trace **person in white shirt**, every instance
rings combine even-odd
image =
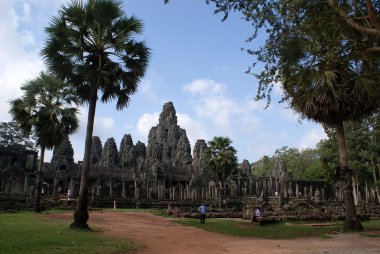
[[[208,209],[207,206],[206,207],[204,203],[202,203],[202,205],[198,207],[198,211],[200,214],[200,222],[201,224],[205,224],[205,220]]]
[[[259,208],[257,208],[255,212],[255,213],[252,218],[252,222],[257,222],[257,219],[260,218],[261,218],[261,212]]]

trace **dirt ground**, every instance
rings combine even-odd
[[[129,239],[143,247],[141,251],[136,252],[136,254],[197,254],[201,253],[208,254],[222,254],[226,253],[243,254],[250,254],[303,253],[314,254],[318,253],[329,254],[380,253],[380,242],[379,238],[365,237],[354,234],[338,234],[329,239],[313,238],[303,238],[292,240],[267,240],[250,237],[237,237],[208,232],[197,228],[183,226],[175,223],[170,219],[156,216],[149,213],[137,212],[91,212],[89,222],[90,227],[97,227],[102,229],[106,235]],[[52,214],[51,217],[71,220],[72,214]]]

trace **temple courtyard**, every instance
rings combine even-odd
[[[222,253],[236,253],[241,254],[250,253],[259,253],[263,254],[268,253],[314,253],[333,254],[380,253],[380,242],[378,237],[365,237],[358,234],[359,233],[347,234],[337,233],[325,239],[320,237],[306,238],[299,238],[291,240],[268,240],[255,237],[238,237],[209,232],[202,229],[180,225],[172,221],[176,218],[167,218],[158,216],[145,212],[125,212],[103,211],[90,212],[89,226],[99,228],[105,235],[115,237],[128,239],[133,241],[141,247],[139,251],[134,253],[149,254],[156,254],[163,253],[167,254],[178,253],[184,254],[197,253],[219,254]],[[72,218],[72,213],[65,213],[63,214],[55,214],[41,215],[71,222]]]

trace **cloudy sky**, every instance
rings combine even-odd
[[[139,91],[134,95],[128,108],[122,111],[116,111],[114,101],[107,104],[98,103],[95,124],[94,135],[100,136],[103,143],[110,137],[114,137],[118,145],[124,134],[131,134],[135,144],[139,140],[147,144],[147,138],[150,128],[158,123],[158,117],[165,102],[172,101],[176,109],[180,127],[186,129],[192,148],[198,138],[209,140],[216,136],[229,136],[233,141],[233,146],[237,149],[239,161],[247,159],[252,163],[264,155],[272,155],[276,149],[286,146],[300,148],[314,147],[319,140],[325,137],[323,130],[319,125],[305,121],[300,122],[295,114],[286,105],[277,103],[281,95],[281,88],[274,89],[272,103],[268,109],[264,109],[265,101],[258,102],[254,100],[258,83],[252,76],[244,73],[254,60],[240,48],[256,47],[262,43],[265,35],[261,35],[259,39],[250,44],[245,43],[245,39],[251,34],[252,28],[236,15],[225,22],[221,22],[221,15],[213,15],[213,7],[205,5],[204,0],[191,1],[176,0],[167,5],[160,0],[125,0],[124,9],[127,16],[134,15],[144,21],[145,29],[141,39],[145,40],[152,51],[151,61],[146,76],[139,86]],[[46,37],[44,30],[65,0],[0,0],[0,57],[0,121],[10,121],[9,108],[9,100],[21,95],[20,87],[25,81],[35,78],[45,67],[39,54]],[[80,109],[81,129],[70,137],[75,153],[75,160],[83,160],[87,107]],[[50,161],[51,151],[47,153],[45,161]],[[255,69],[260,70],[261,64]]]

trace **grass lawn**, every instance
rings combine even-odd
[[[361,234],[361,235],[371,237],[375,237],[380,238],[380,220],[369,220],[371,221],[366,221],[362,223],[364,228],[364,230]]]
[[[206,224],[199,224],[199,219],[183,218],[177,218],[173,220],[180,224],[200,228],[209,231],[224,234],[239,236],[249,236],[267,239],[291,239],[303,237],[314,237],[329,238],[333,234],[340,233],[342,228],[342,222],[332,222],[331,226],[325,227],[318,226],[314,227],[302,225],[302,222],[292,223],[288,223],[282,222],[274,224],[262,225],[245,221],[222,219],[206,219]],[[360,235],[372,237],[380,237],[380,220],[369,221],[363,222],[364,230]],[[307,224],[311,222],[303,222]]]
[[[47,253],[68,253],[72,254],[77,253],[103,253],[108,254],[115,253],[124,253],[128,251],[136,250],[137,246],[131,242],[125,240],[106,237],[99,231],[85,231],[68,229],[69,225],[67,222],[59,220],[46,218],[31,212],[23,212],[19,213],[0,213],[0,254],[36,253],[42,254]]]

